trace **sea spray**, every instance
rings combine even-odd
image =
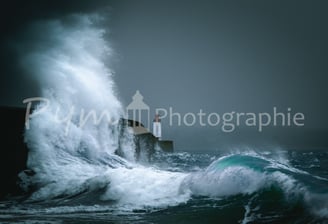
[[[23,56],[23,65],[39,81],[42,97],[49,101],[46,106],[43,100],[35,109],[29,121],[29,126],[25,133],[25,140],[29,148],[29,152],[27,164],[28,168],[35,172],[32,183],[36,184],[39,189],[32,197],[39,199],[78,192],[85,181],[103,173],[109,167],[115,167],[123,165],[128,162],[115,154],[121,145],[125,148],[124,152],[131,161],[133,157],[133,140],[127,132],[122,137],[118,121],[123,117],[123,111],[114,91],[111,71],[105,65],[103,61],[109,57],[111,52],[104,38],[105,30],[96,27],[93,23],[93,18],[88,16],[72,16],[69,23],[57,20],[34,24],[30,30],[42,30],[42,36],[32,40],[33,48]],[[101,116],[106,110],[106,119],[101,119],[95,124],[92,116],[97,113]]]
[[[33,48],[24,57],[24,65],[36,78],[39,82],[42,94],[41,98],[26,99],[27,106],[31,109],[31,104],[38,102],[32,113],[27,112],[28,116],[28,128],[25,133],[25,137],[29,150],[27,166],[36,174],[29,177],[22,177],[23,181],[33,186],[34,190],[29,200],[38,201],[61,199],[63,203],[67,203],[66,198],[79,203],[89,201],[85,199],[90,193],[94,195],[90,203],[115,203],[133,208],[148,206],[159,207],[178,204],[187,201],[191,196],[187,193],[180,195],[179,186],[186,174],[182,173],[165,171],[139,165],[135,163],[133,136],[130,130],[122,124],[123,112],[121,105],[115,94],[111,71],[107,68],[103,62],[111,52],[104,38],[104,29],[96,28],[91,17],[75,16],[69,24],[57,20],[35,24],[34,30],[43,30],[41,41],[33,44]],[[106,116],[101,117],[105,110]]]

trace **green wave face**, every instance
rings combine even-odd
[[[210,171],[217,171],[225,169],[229,167],[236,166],[240,166],[249,168],[259,172],[264,172],[266,167],[271,164],[270,163],[270,162],[266,160],[261,158],[248,155],[231,155],[218,160],[214,162],[209,166],[207,170]]]

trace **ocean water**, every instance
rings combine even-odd
[[[50,187],[44,186],[37,191],[23,196],[9,199],[0,203],[0,223],[7,223],[327,223],[328,217],[328,168],[328,151],[316,151],[280,150],[258,152],[254,151],[195,153],[179,152],[168,154],[159,151],[155,153],[152,163],[140,165],[135,164],[131,167],[105,168],[76,186],[74,176],[63,186]]]
[[[29,125],[25,132],[24,137],[28,147],[27,171],[22,171],[19,175],[21,188],[26,192],[22,195],[0,202],[0,223],[7,223],[328,223],[328,151],[310,150],[306,151],[277,149],[268,152],[258,148],[207,152],[206,144],[197,153],[180,152],[177,148],[175,153],[167,154],[157,149],[150,163],[146,160],[136,161],[134,140],[130,130],[117,121],[124,117],[124,110],[118,98],[111,72],[103,61],[112,53],[103,37],[105,31],[94,26],[90,17],[76,16],[74,25],[54,20],[49,22],[36,24],[33,29],[43,30],[42,39],[30,47],[22,61],[39,82],[41,90],[41,97],[48,100],[39,103],[29,120]],[[106,111],[105,117],[109,120],[95,123],[80,116],[87,112],[100,113]]]

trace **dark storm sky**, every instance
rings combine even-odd
[[[289,106],[295,111],[306,113],[306,127],[325,128],[328,123],[327,88],[328,75],[327,56],[328,24],[327,1],[266,1],[260,0],[238,1],[130,1],[76,1],[49,3],[42,1],[11,1],[9,6],[3,5],[1,9],[1,105],[12,105],[23,106],[22,99],[36,95],[38,87],[17,65],[18,55],[13,52],[10,47],[19,36],[22,29],[34,21],[58,18],[73,13],[84,13],[99,12],[106,15],[107,20],[104,24],[109,33],[106,37],[115,53],[110,64],[114,70],[119,97],[125,105],[129,103],[131,97],[138,88],[144,96],[146,101],[152,108],[172,106],[178,112],[198,112],[200,108],[207,112],[228,112],[234,110],[245,112],[270,111],[274,105],[284,110]]]

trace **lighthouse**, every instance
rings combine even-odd
[[[161,122],[159,114],[156,114],[154,119],[153,122],[153,135],[160,140],[162,136],[161,126]]]

